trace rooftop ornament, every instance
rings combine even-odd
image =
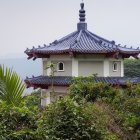
[[[115,45],[115,41],[113,40],[110,42],[114,45]]]
[[[97,54],[104,53],[106,54],[111,57],[113,56],[109,54],[113,54],[119,52],[120,52],[120,56],[121,55],[125,58],[129,58],[131,55],[133,58],[135,53],[136,55],[140,53],[140,48],[136,49],[125,46],[120,45],[122,44],[118,44],[113,40],[111,41],[103,38],[87,30],[86,16],[86,12],[84,8],[84,2],[82,1],[80,5],[79,16],[79,21],[77,25],[77,30],[58,40],[55,40],[51,43],[47,45],[45,44],[42,46],[38,46],[38,48],[33,47],[32,49],[28,49],[24,52],[28,55],[28,59],[34,58],[32,59],[34,60],[37,58],[48,58],[53,54],[59,55],[62,54],[70,54],[70,55],[74,57],[78,54],[80,53],[83,54],[94,54],[99,53]],[[127,49],[122,49],[125,48]]]
[[[84,8],[84,3],[83,2],[80,4],[81,8],[79,11],[79,19],[80,21],[77,25],[77,27],[78,31],[83,30],[87,30],[87,23],[85,21],[86,18],[84,17],[86,16]]]
[[[45,45],[44,43],[44,47],[47,47],[46,43]]]
[[[34,57],[33,60],[34,61],[38,58]]]

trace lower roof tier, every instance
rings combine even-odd
[[[38,88],[47,89],[49,85],[50,86],[51,86],[53,82],[54,87],[55,86],[69,86],[71,85],[74,78],[75,77],[65,76],[57,76],[53,77],[47,76],[39,76],[37,77],[28,78],[28,76],[25,80],[25,82],[27,86],[27,88],[32,87],[35,89]],[[105,83],[111,85],[127,85],[125,84],[129,82],[132,83],[140,83],[140,77],[131,78],[123,77],[92,77],[94,78],[90,81],[96,82],[94,83],[98,83],[100,82]],[[84,80],[84,77],[82,82],[87,82],[86,77]]]

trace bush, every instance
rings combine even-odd
[[[79,78],[72,81],[74,82],[70,88],[70,97],[66,97],[60,100],[45,107],[40,111],[38,107],[40,98],[40,92],[33,94],[30,96],[24,97],[18,107],[7,105],[7,102],[0,102],[0,140],[63,140],[121,140],[119,139],[126,140],[135,140],[140,139],[140,86],[128,83],[126,89],[120,90],[115,89],[108,85],[101,83],[92,83],[91,78],[87,78],[86,81],[89,80],[88,82],[83,83],[84,79]]]
[[[124,74],[126,77],[130,77],[130,78],[134,77],[138,77],[140,74],[140,59],[136,59],[130,58],[132,59],[125,59],[124,62]]]
[[[0,103],[0,135],[0,139],[3,140],[22,140],[26,139],[29,140],[34,140],[35,138],[35,137],[34,133],[37,127],[36,125],[36,121],[33,112],[31,111],[26,107],[12,107],[7,105],[3,102],[4,103]]]
[[[79,104],[87,102],[92,102],[99,110],[99,112],[103,111],[103,115],[98,118],[96,117],[96,123],[95,121],[96,130],[100,130],[97,128],[101,128],[100,134],[101,133],[103,137],[104,135],[104,139],[108,139],[111,135],[115,135],[118,139],[122,139],[127,138],[128,140],[132,140],[139,139],[140,137],[140,90],[139,85],[135,85],[128,83],[126,89],[120,90],[115,89],[108,85],[102,83],[98,83],[88,82],[84,83],[80,82],[75,82],[70,88],[70,96]],[[93,113],[93,116],[96,116],[96,114],[97,113]],[[100,120],[106,120],[106,123]],[[97,122],[100,122],[101,126],[97,125],[100,124]],[[107,135],[108,131],[111,134]],[[105,135],[103,133],[104,131]]]
[[[41,116],[41,117],[38,122],[38,136],[42,136],[41,137],[40,139],[53,140],[91,140],[95,139],[97,140],[101,140],[101,136],[99,132],[96,131],[95,126],[95,125],[92,120],[92,114],[87,110],[86,110],[84,106],[80,106],[74,102],[73,101],[73,100],[69,98],[66,98],[54,103],[47,108],[46,109]]]
[[[82,100],[80,99],[84,99],[89,102],[94,102],[99,98],[104,98],[109,100],[113,100],[117,94],[118,92],[119,91],[107,84],[99,83],[87,82],[83,83],[83,82],[78,82],[77,84],[77,81],[73,83],[70,88],[70,97],[75,99],[78,102]],[[79,79],[77,80],[79,81]]]

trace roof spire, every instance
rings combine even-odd
[[[80,5],[81,9],[79,11],[79,19],[80,21],[77,26],[78,30],[86,30],[87,28],[87,23],[85,23],[85,18],[86,14],[85,13],[83,0],[82,1],[82,3]]]
[[[81,22],[85,22],[85,16],[84,3],[83,2],[80,4],[81,8],[79,11],[79,15],[80,19],[79,17],[80,21]]]

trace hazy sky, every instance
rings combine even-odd
[[[53,41],[62,37],[76,30],[77,28],[77,24],[79,21],[78,17],[80,7],[79,5],[82,0],[0,0],[0,57],[15,54],[15,58],[19,54],[24,56],[24,51],[27,47],[30,48],[33,46],[37,47],[39,45],[48,44]],[[88,24],[88,30],[105,38],[111,40],[115,40],[119,44],[137,47],[140,46],[140,0],[84,0],[86,13],[86,21]]]

